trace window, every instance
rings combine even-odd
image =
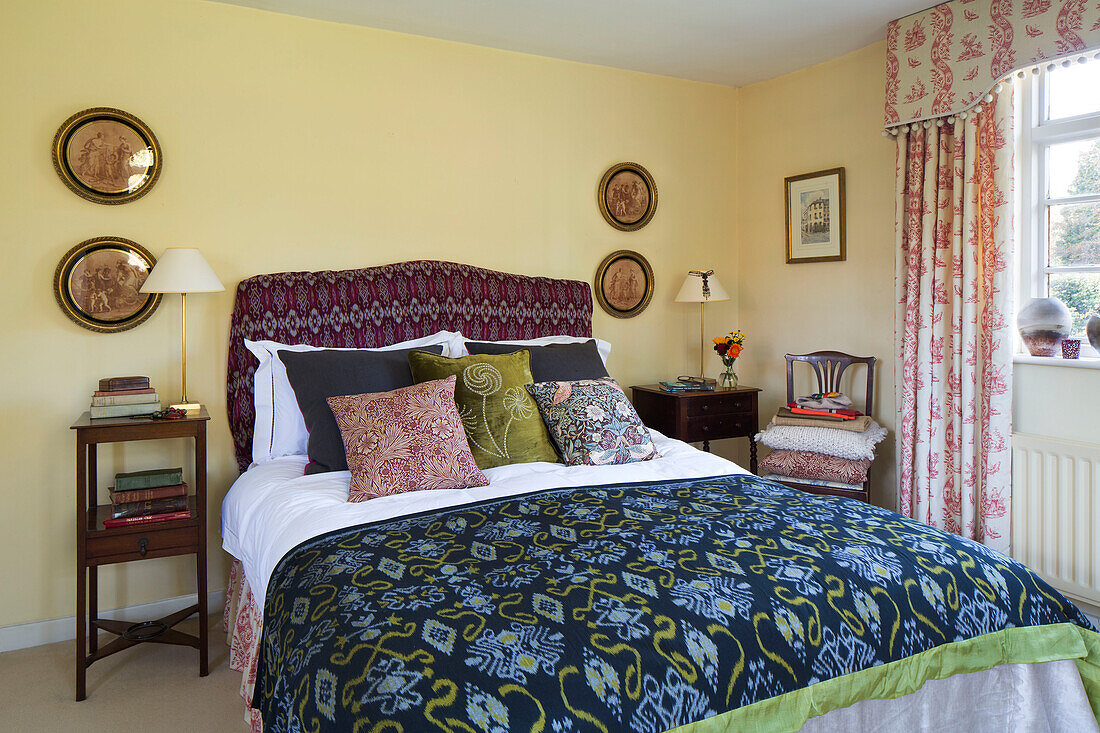
[[[1085,323],[1090,313],[1100,314],[1100,62],[1074,63],[1030,76],[1021,87],[1020,109],[1020,244],[1017,258],[1020,288],[1017,300],[1021,305],[1029,297],[1054,296],[1065,302],[1074,315],[1073,336],[1083,338],[1082,355],[1097,356],[1085,337]]]

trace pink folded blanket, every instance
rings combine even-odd
[[[762,460],[759,467],[761,472],[767,474],[775,474],[798,479],[814,479],[851,484],[861,484],[866,481],[871,460],[865,459],[855,460],[806,451],[790,450],[774,450]]]

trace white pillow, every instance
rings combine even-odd
[[[465,345],[467,342],[490,343],[516,345],[537,346],[560,343],[583,343],[591,340],[595,340],[599,355],[605,366],[611,350],[611,344],[606,341],[589,337],[576,337],[564,335],[557,335],[525,340],[507,340],[491,342],[468,338],[460,334],[461,353],[455,356],[465,356],[469,354],[468,350]]]
[[[287,345],[272,341],[252,341],[245,339],[243,344],[260,361],[255,373],[254,391],[255,419],[253,446],[253,461],[257,463],[286,455],[307,455],[308,433],[293,390],[289,382],[284,365],[276,354],[280,350],[300,352],[323,350],[357,350],[345,348],[316,347],[304,344]],[[464,350],[461,333],[441,331],[432,335],[365,351],[385,351],[443,344],[443,356],[453,356]]]
[[[886,437],[887,430],[872,420],[868,428],[862,432],[858,432],[831,428],[807,426],[780,426],[770,423],[765,430],[756,435],[756,440],[769,448],[814,452],[854,460],[873,460],[875,456],[875,446]]]

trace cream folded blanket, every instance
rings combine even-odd
[[[857,417],[851,420],[841,421],[825,421],[811,418],[785,417],[777,415],[771,420],[773,424],[780,426],[824,427],[855,432],[865,432],[870,426],[872,421],[870,417],[865,415]]]
[[[856,432],[833,428],[768,424],[766,429],[756,435],[756,440],[764,445],[774,449],[783,449],[816,452],[855,460],[866,459],[874,460],[874,447],[886,437],[887,430],[871,420],[868,429],[862,432]]]

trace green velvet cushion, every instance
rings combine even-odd
[[[511,464],[541,461],[560,462],[534,401],[526,390],[526,385],[533,383],[530,365],[530,351],[523,349],[512,353],[500,355],[473,355],[457,358],[449,358],[418,351],[411,352],[408,357],[413,377],[417,383],[457,376],[455,400],[475,462],[482,469]]]

